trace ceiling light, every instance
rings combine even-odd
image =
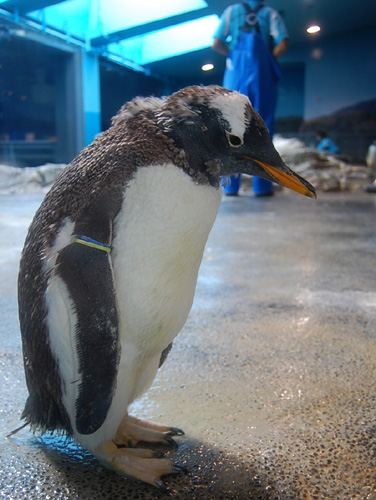
[[[312,34],[318,33],[321,29],[321,27],[317,25],[312,25],[310,26],[306,29],[307,33]]]
[[[197,11],[208,8],[208,3],[204,0],[161,0],[154,2],[147,0],[139,0],[132,2],[125,0],[82,0],[56,1],[30,2],[34,4],[41,4],[38,9],[27,14],[29,16],[44,24],[84,40],[97,37],[164,19]],[[46,8],[42,8],[42,4],[46,4]],[[0,6],[5,0],[0,0]]]
[[[108,52],[113,55],[122,57],[127,60],[130,60],[139,65],[145,65],[171,57],[203,49],[209,48],[212,43],[212,34],[218,25],[219,19],[216,14],[207,16],[159,30],[146,33],[146,34],[125,39],[117,43],[112,43],[108,45]]]
[[[201,67],[202,71],[209,71],[214,69],[214,65],[212,63],[209,63],[205,64]]]

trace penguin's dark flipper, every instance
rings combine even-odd
[[[79,433],[87,435],[95,432],[105,421],[112,399],[115,388],[119,354],[118,315],[117,311],[111,259],[108,252],[96,247],[80,243],[76,237],[76,241],[61,250],[56,261],[56,273],[64,281],[73,303],[76,318],[75,349],[77,353],[79,380],[73,382],[79,384],[76,402],[76,428]]]

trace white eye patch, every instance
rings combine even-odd
[[[246,118],[246,110],[249,105],[249,101],[247,97],[237,92],[230,92],[226,95],[216,95],[211,101],[210,107],[218,109],[229,125],[228,130],[228,136],[235,136],[239,138],[243,141],[245,131],[247,127]]]

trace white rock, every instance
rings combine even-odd
[[[27,192],[35,192],[39,191],[46,192],[61,173],[66,164],[47,164],[37,167],[31,167],[21,168],[4,165],[0,165],[0,194],[7,194]]]

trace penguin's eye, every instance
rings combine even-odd
[[[228,133],[227,136],[230,146],[235,147],[240,147],[243,143],[243,139],[240,137],[236,135]]]

